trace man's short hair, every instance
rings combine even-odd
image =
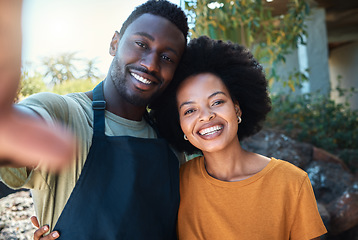
[[[142,15],[147,13],[163,17],[171,22],[178,27],[178,28],[183,34],[186,42],[189,28],[188,27],[187,18],[185,14],[181,8],[175,4],[167,1],[168,0],[150,0],[145,3],[136,7],[134,11],[130,15],[123,24],[120,31],[119,36],[122,37],[124,33],[130,24]]]

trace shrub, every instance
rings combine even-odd
[[[358,110],[351,110],[348,103],[338,104],[333,100],[326,96],[315,94],[304,94],[299,96],[285,95],[280,95],[272,96],[272,101],[273,109],[269,114],[266,123],[266,127],[277,128],[282,130],[291,137],[297,140],[310,143],[333,153],[337,153],[338,150],[347,149],[358,149]]]

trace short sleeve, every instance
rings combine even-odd
[[[303,182],[298,196],[297,207],[294,220],[293,225],[291,229],[290,240],[307,240],[315,238],[321,236],[327,232],[320,215],[318,211],[317,203],[315,198],[311,183],[307,175]]]
[[[27,173],[26,168],[15,168],[1,167],[0,170],[0,178],[3,183],[7,186],[13,189],[16,189],[23,188],[26,183],[28,182],[29,178],[28,174]]]
[[[55,121],[66,123],[69,117],[69,107],[64,95],[63,96],[52,93],[39,93],[31,96],[25,99],[18,104],[25,106],[31,109],[41,116],[48,124],[53,124],[54,120]]]

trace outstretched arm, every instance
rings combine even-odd
[[[22,0],[0,0],[0,166],[8,166],[21,167],[19,166],[33,167],[43,163],[47,165],[50,170],[57,170],[64,166],[71,158],[74,150],[74,141],[71,135],[58,126],[50,128],[42,119],[33,112],[13,105],[13,100],[16,95],[19,84],[21,71],[21,49],[22,43],[21,24]]]

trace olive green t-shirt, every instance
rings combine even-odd
[[[74,93],[63,96],[51,93],[39,93],[25,99],[20,104],[29,107],[40,115],[49,124],[54,124],[54,122],[60,122],[74,133],[77,138],[77,150],[71,165],[57,174],[52,174],[45,170],[39,167],[34,170],[28,175],[25,168],[0,168],[0,178],[6,185],[12,188],[27,188],[31,189],[36,213],[41,225],[48,224],[51,229],[54,227],[81,173],[83,167],[92,142],[93,124],[93,119],[92,100],[87,97],[84,93]],[[156,138],[156,133],[148,123],[143,119],[140,121],[134,121],[122,118],[110,112],[105,111],[105,132],[107,136],[130,136],[144,138]]]

